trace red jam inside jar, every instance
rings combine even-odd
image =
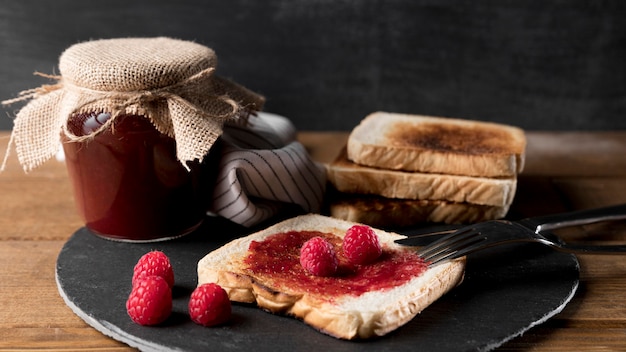
[[[210,154],[203,162],[189,163],[190,171],[186,170],[176,157],[176,145],[175,140],[157,131],[146,117],[134,115],[122,115],[117,117],[111,126],[84,141],[69,141],[65,136],[63,145],[69,177],[72,182],[76,206],[86,225],[93,232],[106,238],[130,241],[149,241],[166,239],[180,236],[195,230],[205,218],[210,185],[214,184],[209,165],[215,156],[218,145],[214,145]],[[102,126],[111,115],[105,113],[75,114],[68,122],[68,130],[76,136],[88,135]]]

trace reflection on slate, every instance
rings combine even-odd
[[[345,0],[341,1],[315,0],[220,1],[110,0],[103,2],[78,2],[71,0],[30,0],[26,1],[4,1],[0,6],[0,78],[0,100],[13,98],[17,92],[48,82],[32,76],[33,71],[55,74],[59,53],[76,42],[91,39],[131,36],[168,36],[200,42],[215,49],[219,57],[218,73],[267,96],[267,110],[293,119],[298,130],[350,130],[368,113],[379,110],[435,115],[511,123],[527,129],[609,129],[626,128],[626,49],[626,3],[620,0],[598,1],[581,0],[563,1],[484,2],[449,0]],[[2,113],[0,128],[8,129],[12,122]],[[1,108],[11,114],[16,107]]]
[[[203,227],[196,232],[177,240],[144,244],[130,244],[101,239],[84,228],[78,230],[68,241],[59,254],[56,271],[59,291],[70,308],[89,324],[105,334],[142,350],[177,349],[188,351],[212,348],[219,350],[301,351],[320,350],[347,351],[440,351],[489,350],[520,334],[537,323],[542,322],[560,311],[570,300],[578,287],[579,263],[573,255],[558,252],[533,244],[515,245],[487,250],[472,256],[468,261],[465,282],[429,307],[409,323],[386,336],[368,341],[354,342],[339,340],[322,334],[295,319],[270,314],[252,306],[237,304],[233,306],[233,317],[227,325],[209,329],[195,324],[187,316],[188,297],[197,283],[196,264],[205,254],[232,239],[246,234],[242,228],[217,218],[209,218]],[[176,275],[173,315],[161,327],[143,327],[133,323],[126,314],[125,301],[129,293],[133,267],[140,256],[153,249],[163,250],[170,258]]]

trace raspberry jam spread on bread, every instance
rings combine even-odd
[[[208,253],[198,263],[198,284],[215,283],[223,287],[232,302],[253,303],[267,312],[295,317],[321,332],[342,339],[363,339],[384,335],[402,326],[439,298],[463,281],[465,262],[463,258],[427,268],[426,264],[415,252],[416,247],[406,247],[393,242],[406,236],[373,228],[366,229],[360,224],[316,214],[308,214],[288,219],[256,232],[236,239]],[[324,266],[324,260],[336,261],[336,271],[319,273],[315,268]],[[304,243],[316,242],[310,249]],[[367,260],[354,260],[365,255]]]
[[[279,281],[281,286],[302,292],[319,292],[330,298],[334,296],[352,295],[357,296],[370,291],[376,291],[388,289],[399,286],[420,275],[426,270],[427,266],[423,260],[412,251],[390,250],[384,247],[381,256],[376,260],[370,263],[360,265],[351,263],[345,256],[341,250],[342,239],[333,234],[315,231],[290,231],[271,235],[261,241],[252,241],[249,247],[248,254],[244,261],[247,270],[251,275],[267,283]],[[336,273],[329,277],[322,277],[313,275],[305,270],[300,264],[300,248],[308,240],[316,236],[322,237],[332,244],[339,259],[339,265]]]

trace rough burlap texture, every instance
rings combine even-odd
[[[57,80],[54,85],[46,85],[20,93],[18,98],[2,102],[6,104],[31,99],[16,115],[7,157],[13,143],[19,160],[25,171],[30,171],[49,159],[57,153],[60,147],[62,130],[70,141],[88,140],[115,123],[115,118],[122,114],[142,115],[150,119],[157,130],[176,139],[178,160],[185,166],[187,161],[202,160],[222,131],[223,121],[245,120],[250,112],[261,110],[264,103],[264,98],[235,83],[215,75],[217,60],[214,50],[196,43],[169,38],[154,38],[124,38],[89,41],[70,46],[60,57],[59,64],[60,76],[46,76]],[[85,112],[109,112],[112,116],[98,131],[86,136],[75,136],[67,128],[68,118],[74,114]]]

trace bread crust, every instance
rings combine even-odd
[[[329,215],[335,218],[362,223],[381,228],[399,228],[428,223],[463,224],[474,223],[497,219],[505,217],[510,207],[509,205],[499,206],[480,205],[465,202],[461,203],[439,200],[422,200],[392,199],[374,196],[336,193],[329,202]]]
[[[523,130],[512,126],[483,122],[448,118],[378,112],[367,115],[352,131],[347,142],[347,153],[350,160],[358,164],[387,169],[485,177],[514,176],[523,170],[525,156],[526,138]]]
[[[403,325],[449,290],[461,283],[464,274],[465,262],[464,258],[430,268],[421,275],[398,287],[383,291],[368,292],[359,296],[329,297],[308,292],[294,292],[288,287],[284,287],[277,283],[268,283],[245,273],[243,261],[251,240],[259,241],[271,235],[283,232],[313,230],[333,233],[341,238],[353,223],[320,215],[308,214],[284,221],[266,229],[233,241],[207,254],[198,264],[198,285],[209,282],[214,282],[222,286],[228,293],[231,300],[248,303],[255,303],[261,308],[273,313],[290,315],[302,320],[314,328],[332,336],[343,339],[362,339],[385,335]],[[392,241],[405,236],[375,229],[382,244],[391,248],[402,247]]]
[[[415,200],[441,200],[458,203],[468,203],[501,207],[508,207],[512,202],[516,192],[517,180],[516,176],[496,178],[477,177],[428,173],[388,170],[359,165],[348,160],[345,147],[337,158],[326,167],[328,180],[339,192],[368,195],[376,195],[388,198]]]

